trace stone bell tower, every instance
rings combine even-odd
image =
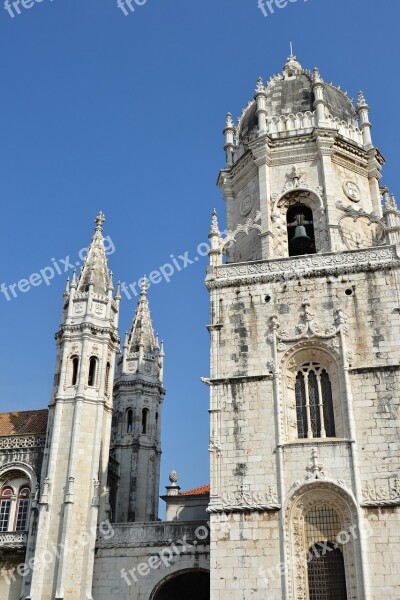
[[[65,291],[61,325],[56,335],[57,357],[53,393],[50,404],[46,446],[42,471],[42,485],[38,502],[39,514],[33,569],[26,577],[24,598],[35,600],[86,600],[92,597],[92,581],[97,522],[107,520],[107,471],[112,410],[112,378],[116,353],[119,348],[118,323],[120,291],[113,295],[112,273],[108,270],[102,230],[104,218],[101,212],[96,219],[96,229],[79,277],[73,276]]]
[[[214,212],[210,234],[210,265],[206,281],[210,294],[211,373],[210,377],[211,535],[211,600],[271,599],[276,600],[382,600],[396,597],[400,588],[400,569],[395,550],[400,541],[400,400],[400,338],[399,235],[400,215],[394,199],[380,184],[383,157],[372,142],[369,108],[361,91],[356,106],[343,90],[323,81],[318,69],[306,71],[292,54],[281,72],[265,83],[258,79],[254,98],[244,109],[236,126],[229,113],[224,130],[226,163],[218,178],[226,204],[228,234],[222,239]]]
[[[113,518],[116,522],[149,521],[157,520],[158,514],[161,447],[161,409],[164,395],[163,378],[164,351],[154,334],[147,296],[148,282],[143,278],[141,288],[141,295],[131,328],[125,339],[123,354],[118,362],[116,379],[114,388],[115,402],[112,442],[112,456],[119,464],[119,483],[114,502],[114,513]]]

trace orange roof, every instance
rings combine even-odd
[[[38,434],[45,434],[46,432],[48,415],[48,409],[43,410],[27,411],[16,412],[0,413],[0,437],[19,435]]]
[[[185,492],[183,492],[179,495],[189,496],[196,495],[203,495],[210,494],[210,485],[208,484],[209,485],[204,485],[200,487],[189,490]]]

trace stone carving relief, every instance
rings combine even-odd
[[[247,195],[246,197],[241,200],[240,205],[239,211],[242,216],[248,216],[250,213],[253,207],[253,199],[251,195]]]
[[[229,492],[223,493],[221,499],[222,505],[219,507],[215,507],[209,508],[210,512],[242,512],[252,510],[256,511],[265,510],[274,510],[280,508],[275,485],[270,485],[265,492],[255,491],[257,492],[239,490],[235,492]]]
[[[286,344],[295,342],[313,337],[326,340],[336,337],[342,327],[346,329],[345,321],[345,317],[341,308],[337,309],[335,323],[323,329],[314,319],[314,315],[310,310],[310,302],[308,298],[305,298],[302,303],[302,310],[300,314],[300,322],[296,327],[296,331],[291,334],[285,329],[281,328],[279,320],[276,315],[271,317],[270,327],[276,331],[276,337],[279,342],[277,348],[280,353],[286,350]]]
[[[352,206],[347,206],[339,202],[335,205],[343,214],[339,217],[338,226],[340,237],[343,243],[348,250],[353,250],[357,247],[378,246],[385,243],[387,233],[400,230],[400,227],[388,227],[383,219],[379,218],[374,212],[368,213],[363,208],[357,209]],[[366,224],[362,230],[361,226],[357,237],[354,236],[358,233],[356,231],[353,235],[354,229],[352,226],[346,228],[345,223],[346,220],[351,220],[353,224],[360,220],[366,221]],[[368,238],[365,237],[368,232]]]
[[[348,484],[342,479],[338,480],[333,478],[328,474],[327,474],[325,469],[319,458],[318,450],[315,446],[312,450],[310,460],[305,469],[305,475],[303,480],[297,480],[291,485],[291,490],[299,488],[305,484],[314,482],[318,480],[322,480],[341,487],[344,488],[348,488]]]
[[[248,236],[249,231],[253,229],[257,230],[260,232],[262,231],[262,227],[260,223],[257,222],[261,220],[261,212],[257,211],[253,218],[249,218],[244,224],[239,224],[233,231],[229,230],[224,238],[220,238],[221,250],[226,251],[228,247],[234,243],[236,239],[236,236],[240,233],[244,233]]]
[[[78,315],[82,315],[84,312],[84,304],[82,303],[77,303],[75,306],[75,314]]]
[[[384,483],[378,482],[376,480],[368,481],[364,484],[363,495],[364,505],[373,506],[381,506],[400,505],[400,477],[392,477],[386,479]]]
[[[351,201],[355,202],[359,202],[361,199],[361,192],[359,186],[354,182],[349,180],[344,182],[343,186],[343,190],[345,194]]]

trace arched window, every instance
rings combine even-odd
[[[335,437],[335,430],[332,393],[331,385],[328,373],[317,363],[311,362],[302,366],[297,375],[295,388],[298,438],[316,438]]]
[[[11,513],[12,503],[14,495],[13,488],[7,487],[2,489],[0,496],[0,532],[5,532],[9,530],[10,519]]]
[[[29,514],[30,496],[30,489],[27,487],[22,487],[19,492],[17,502],[17,509],[15,531],[25,531],[27,528]]]
[[[145,407],[142,411],[142,434],[147,434],[148,424],[148,418],[149,410],[146,408]]]
[[[132,409],[128,409],[126,415],[126,429],[127,433],[132,433],[133,429],[133,411]]]
[[[111,366],[109,362],[108,361],[106,365],[105,384],[105,394],[108,395],[109,387],[110,370]]]
[[[95,357],[91,357],[89,363],[88,381],[88,385],[89,387],[93,387],[95,386],[97,370],[98,359]]]
[[[287,224],[287,231],[289,256],[297,256],[307,254],[312,254],[316,252],[315,237],[313,221],[313,214],[310,208],[302,204],[296,204],[288,209],[286,218]]]
[[[71,385],[76,385],[78,376],[79,361],[79,357],[75,355],[71,357]]]

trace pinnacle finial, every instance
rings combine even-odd
[[[314,83],[321,82],[322,82],[322,79],[318,67],[315,67],[313,71],[313,79]]]
[[[218,234],[219,236],[219,230],[217,212],[215,208],[214,207],[212,214],[212,220],[211,225],[210,234]]]
[[[142,279],[140,284],[141,290],[141,294],[142,296],[146,296],[147,294],[147,290],[148,290],[150,286],[147,279],[146,275],[144,275]]]
[[[76,288],[77,286],[77,280],[76,269],[74,269],[73,272],[72,280],[70,286]]]
[[[256,87],[255,91],[257,92],[255,93],[263,92],[264,90],[263,80],[260,76],[257,80]]]
[[[368,106],[367,105],[367,103],[365,99],[363,91],[360,90],[358,93],[358,107]]]
[[[234,129],[234,125],[232,117],[232,115],[229,111],[227,114],[225,128],[228,129]]]
[[[293,51],[293,45],[291,40],[290,43],[290,56],[292,57],[294,56]]]
[[[101,210],[95,219],[96,227],[96,231],[102,231],[103,225],[104,221],[105,223],[105,217]]]

